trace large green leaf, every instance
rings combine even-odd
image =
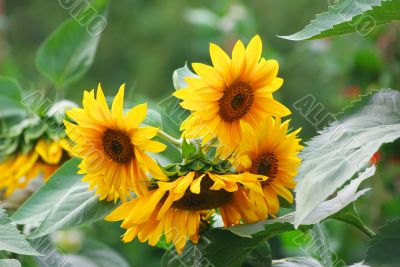
[[[15,259],[1,259],[0,262],[0,267],[21,267],[21,265],[19,261]]]
[[[69,262],[74,266],[79,266],[108,267],[112,266],[125,267],[129,267],[129,265],[124,258],[115,251],[106,245],[97,241],[91,240],[87,240],[78,254],[72,254],[67,256]]]
[[[162,262],[163,267],[209,266],[222,267],[229,267],[242,266],[246,261],[254,263],[254,256],[262,251],[265,251],[265,242],[270,238],[280,233],[294,229],[292,224],[286,223],[276,223],[264,228],[264,231],[257,233],[250,237],[244,237],[222,228],[214,229],[204,234],[197,245],[187,241],[185,249],[181,255],[178,255],[173,248],[167,250],[163,257]],[[263,262],[269,262],[269,256],[265,255],[268,257],[263,257]],[[250,254],[255,250],[254,255]]]
[[[400,20],[400,0],[341,0],[336,5],[328,7],[328,12],[317,15],[315,20],[312,20],[311,23],[302,30],[292,35],[284,36],[279,36],[282,38],[295,41],[309,39],[316,39],[341,35],[356,32],[362,35],[366,35],[373,31],[377,27],[384,24]]]
[[[271,267],[272,261],[271,249],[267,241],[264,241],[258,246],[248,255],[244,264],[243,267]]]
[[[4,210],[0,206],[0,251],[8,251],[19,254],[32,255],[40,255],[36,250],[32,248],[30,244],[26,241],[25,236],[23,236],[13,223],[11,219],[7,215]]]
[[[176,267],[199,266],[214,266],[209,264],[211,262],[205,257],[204,248],[209,244],[202,237],[196,245],[191,242],[186,243],[184,251],[180,254],[177,253],[173,246],[169,245],[170,246],[165,246],[166,251],[163,256],[161,260],[161,267]]]
[[[22,90],[20,84],[15,80],[9,77],[4,77],[0,76],[0,118],[3,118],[9,116],[21,115],[26,113],[25,107],[22,105],[21,98],[21,94]]]
[[[379,232],[370,243],[370,246],[367,252],[365,263],[371,266],[378,267],[394,267],[399,266],[400,260],[400,219],[390,222],[385,226],[381,228]]]
[[[296,179],[300,182],[296,188],[296,207],[295,226],[300,225],[309,215],[312,211],[347,181],[352,178],[354,174],[363,169],[369,163],[372,156],[382,144],[391,142],[400,137],[400,93],[389,88],[364,97],[339,120],[333,123],[308,142],[301,155],[303,162]]]
[[[37,51],[36,60],[36,65],[40,72],[54,83],[55,85],[60,87],[75,81],[84,75],[93,63],[96,51],[100,38],[102,27],[107,24],[105,18],[108,4],[108,0],[93,0],[89,6],[79,14],[69,19],[47,38]]]
[[[89,224],[100,220],[114,208],[114,204],[112,203],[98,200],[98,196],[88,189],[88,184],[81,182],[82,175],[77,175],[79,160],[75,158],[65,163],[52,176],[49,181],[45,184],[20,207],[12,217],[19,224],[40,224],[36,231],[29,238],[36,238],[48,234],[57,230],[69,228],[85,224]]]
[[[335,197],[323,202],[312,211],[302,223],[304,225],[313,225],[321,222],[328,218],[332,218],[347,222],[355,226],[360,227],[360,222],[358,217],[356,218],[354,213],[350,213],[347,215],[342,212],[345,208],[355,201],[364,194],[370,190],[368,189],[363,189],[358,191],[360,184],[366,179],[372,176],[375,172],[375,167],[373,166],[368,168],[337,193]],[[227,229],[240,236],[245,237],[251,237],[255,234],[261,233],[265,231],[270,231],[271,227],[280,230],[279,225],[285,230],[291,230],[295,229],[293,225],[296,213],[292,212],[275,219],[269,220],[264,220],[256,223],[239,225],[227,228]],[[350,220],[352,221],[345,221]]]
[[[215,229],[210,231],[205,234],[205,238],[210,242],[208,246],[205,247],[204,252],[204,257],[217,267],[221,266],[228,267],[237,267],[242,266],[252,251],[257,248],[270,238],[275,236],[283,232],[289,231],[294,229],[292,224],[288,223],[283,223],[277,222],[277,223],[265,225],[263,230],[254,234],[250,237],[246,237],[240,236],[224,229]]]

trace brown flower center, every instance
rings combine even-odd
[[[122,131],[109,129],[103,134],[103,145],[105,154],[111,159],[116,162],[122,164],[126,163],[134,157],[134,151],[133,146],[128,135]]]
[[[276,176],[278,171],[278,160],[275,154],[269,152],[259,155],[253,162],[252,166],[250,170],[249,169],[250,173],[263,175],[269,177],[269,179],[260,183],[263,185],[269,185],[273,180]]]
[[[219,101],[219,113],[221,117],[224,121],[231,122],[239,119],[245,115],[249,110],[254,100],[254,96],[253,91],[251,87],[248,83],[244,82],[235,82],[227,88],[224,93],[222,97]]]
[[[213,180],[207,175],[201,180],[201,188],[199,194],[192,193],[189,189],[187,190],[182,198],[172,204],[172,206],[178,209],[187,210],[207,210],[217,208],[228,202],[232,199],[232,195],[233,193],[226,191],[222,189],[218,190],[210,190],[210,187],[214,184]]]

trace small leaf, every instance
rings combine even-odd
[[[34,224],[40,223],[40,225],[34,233],[28,238],[37,238],[55,231],[92,223],[100,220],[114,208],[114,204],[110,202],[100,201],[93,191],[89,191],[88,184],[81,182],[82,175],[77,175],[79,159],[73,158],[61,166],[52,176],[49,181],[45,184],[20,207],[13,216],[14,220],[20,224]]]
[[[333,123],[308,142],[306,147],[301,154],[303,161],[296,179],[298,183],[296,190],[296,214],[295,225],[297,226],[303,223],[311,212],[348,180],[357,172],[365,168],[374,154],[382,144],[392,142],[400,137],[400,92],[389,89],[385,89],[362,98],[360,104],[354,109],[352,114],[346,114],[339,120]]]
[[[369,34],[377,27],[384,24],[400,20],[400,0],[341,0],[338,4],[328,7],[328,12],[317,15],[316,19],[311,21],[311,23],[302,30],[292,35],[286,36],[278,36],[282,38],[296,41],[310,39],[316,39],[341,35],[356,32],[363,36]]]
[[[378,267],[395,267],[399,266],[400,258],[400,219],[388,223],[388,224],[380,229],[379,233],[370,241],[370,246],[367,251],[367,255],[365,261],[365,263],[371,266]]]
[[[190,158],[191,156],[197,152],[196,145],[194,142],[189,141],[185,139],[183,139],[182,142],[182,154],[183,158]]]
[[[78,15],[67,20],[45,40],[38,50],[36,56],[36,65],[41,73],[59,87],[64,86],[81,78],[88,70],[93,63],[96,51],[100,38],[100,29],[107,24],[105,17],[109,0],[93,0],[89,6]],[[96,27],[100,27],[96,31]]]
[[[27,242],[25,238],[16,227],[11,220],[7,215],[4,210],[0,206],[0,251],[4,250],[19,254],[30,255],[40,255],[36,250],[32,248],[30,244]]]
[[[185,63],[184,67],[178,69],[174,71],[173,76],[173,84],[175,89],[178,90],[187,87],[187,83],[184,80],[185,77],[199,77],[189,69],[186,63]]]

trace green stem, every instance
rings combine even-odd
[[[161,130],[158,131],[158,136],[163,139],[169,142],[179,148],[183,147],[182,146],[182,141],[180,139],[176,139],[168,134]]]
[[[60,86],[56,88],[55,101],[56,102],[63,100],[65,96],[64,93],[64,87],[62,86]]]
[[[354,204],[350,205],[344,209],[340,212],[330,217],[333,219],[339,220],[340,221],[345,222],[355,227],[365,234],[366,235],[371,238],[372,238],[377,234],[370,228],[369,228],[359,216]]]
[[[372,239],[376,234],[371,228],[370,228],[361,220],[353,221],[355,220],[343,220],[343,219],[341,220],[347,223],[352,225],[358,229],[366,235]]]

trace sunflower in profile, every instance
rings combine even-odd
[[[248,196],[252,201],[256,202],[258,207],[266,207],[269,214],[273,216],[278,212],[280,207],[278,196],[283,198],[290,203],[293,203],[293,196],[291,190],[293,190],[296,184],[294,180],[301,161],[298,154],[302,148],[300,144],[300,140],[297,136],[301,129],[288,133],[289,120],[282,123],[280,118],[273,119],[272,117],[268,117],[259,124],[256,134],[248,127],[244,130],[248,137],[243,139],[240,154],[236,163],[236,169],[244,175],[247,173],[258,174],[269,178],[261,183],[264,194],[262,198],[249,192]]]
[[[90,183],[91,188],[95,188],[100,196],[100,200],[104,199],[116,201],[119,197],[124,202],[130,195],[130,191],[134,191],[137,195],[141,196],[148,191],[147,187],[149,182],[148,173],[160,180],[168,180],[158,165],[146,152],[158,153],[167,148],[164,144],[151,140],[158,132],[158,128],[147,126],[140,127],[147,113],[147,104],[139,104],[124,114],[123,109],[124,85],[121,86],[113,102],[110,111],[100,84],[95,98],[94,90],[84,92],[83,103],[83,108],[76,108],[69,110],[67,114],[75,123],[64,121],[67,135],[76,144],[73,151],[78,157],[82,158],[80,173],[85,173],[83,180]]]
[[[235,150],[243,138],[242,122],[248,123],[253,129],[257,129],[258,123],[268,115],[282,117],[290,114],[290,110],[274,99],[272,94],[282,86],[284,80],[277,77],[279,66],[277,60],[266,60],[261,57],[262,49],[262,41],[257,34],[251,40],[246,48],[240,40],[234,46],[231,59],[220,47],[214,44],[210,44],[210,54],[213,66],[197,63],[191,64],[198,77],[185,77],[188,87],[176,91],[173,95],[182,100],[181,106],[193,113],[182,123],[183,137],[188,138],[203,138],[204,143],[218,136],[219,143],[229,151]]]
[[[238,224],[243,220],[247,222],[254,222],[259,219],[256,214],[256,208],[249,200],[245,194],[244,190],[252,191],[256,194],[262,194],[259,182],[252,177],[245,177],[235,174],[220,174],[209,172],[197,172],[193,171],[172,181],[166,182],[158,182],[156,186],[141,198],[137,198],[123,204],[105,218],[109,221],[116,221],[123,220],[121,227],[125,228],[126,232],[123,237],[123,242],[129,242],[137,237],[142,242],[147,242],[154,247],[164,233],[167,243],[173,243],[178,253],[182,253],[187,240],[197,243],[199,239],[199,228],[204,219],[204,214],[209,214],[218,209],[226,226]]]
[[[43,138],[36,143],[33,150],[27,153],[20,153],[0,163],[0,190],[5,189],[5,197],[9,197],[16,189],[24,189],[31,180],[37,177],[41,174],[45,182],[63,162],[70,157],[72,152],[67,141],[63,139],[56,141],[50,141]]]

